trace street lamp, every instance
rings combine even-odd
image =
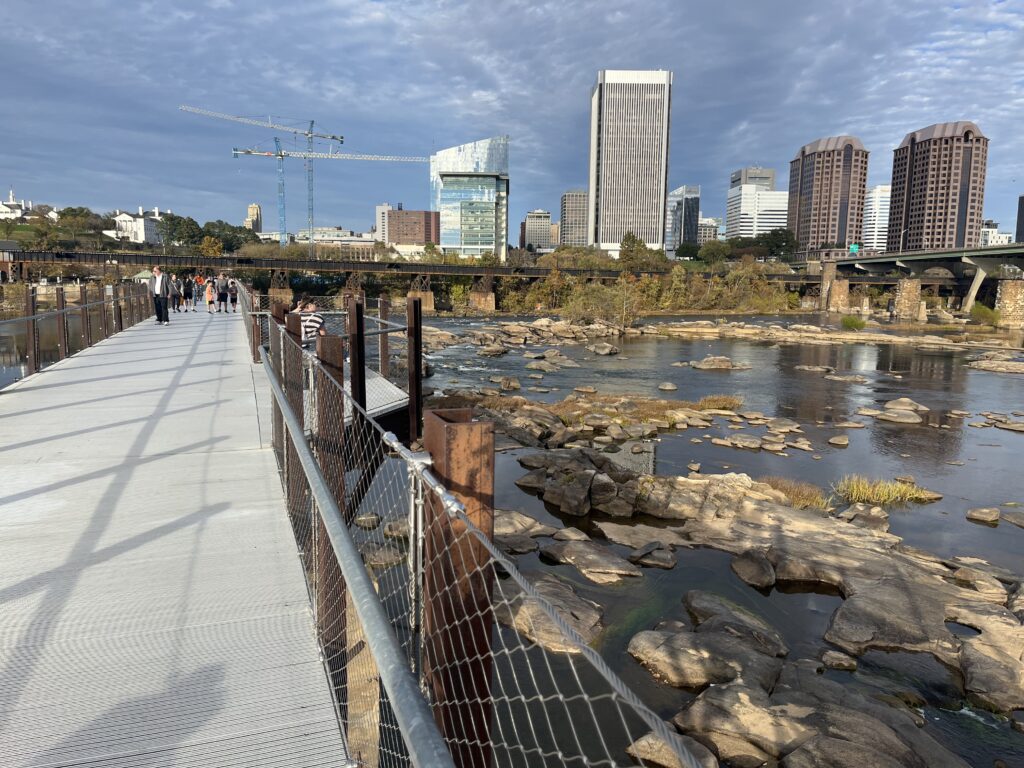
[[[900,236],[900,242],[899,253],[902,254],[904,245],[904,238],[910,228],[908,227],[903,229]]]

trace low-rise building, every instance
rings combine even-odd
[[[406,245],[423,246],[427,244],[440,244],[440,215],[439,211],[415,210],[406,210],[400,208],[388,210],[386,219],[387,243],[391,245]]]
[[[707,242],[717,240],[721,223],[720,219],[712,218],[699,218],[697,225],[697,245],[701,246]]]
[[[19,219],[23,217],[27,211],[31,210],[32,204],[30,200],[27,205],[24,200],[19,201],[15,200],[13,188],[11,189],[7,200],[0,203],[0,220],[7,219]]]
[[[119,241],[123,241],[138,244],[158,245],[162,243],[162,238],[157,224],[162,220],[159,208],[155,208],[151,211],[146,211],[140,206],[137,214],[117,210],[114,217],[115,229],[111,230],[103,230],[103,235]]]

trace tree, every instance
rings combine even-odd
[[[221,241],[215,237],[209,236],[205,236],[199,246],[199,250],[202,255],[208,258],[220,257],[223,252],[223,245]]]
[[[245,243],[258,242],[258,236],[250,230],[244,227],[232,225],[221,220],[214,220],[203,225],[202,231],[203,237],[213,237],[221,241],[224,250],[231,252],[238,250]]]
[[[667,268],[668,261],[663,250],[648,248],[644,241],[636,236],[633,232],[627,230],[620,244],[620,253],[619,260],[623,271],[638,272],[652,270],[663,270]]]
[[[83,207],[71,207],[62,209],[59,214],[59,225],[70,233],[73,248],[77,243],[78,235],[91,231],[95,231],[95,222],[97,218],[90,209]]]
[[[717,265],[727,260],[732,255],[732,249],[729,243],[713,240],[704,244],[700,249],[698,255],[699,259],[710,266]]]
[[[203,238],[203,233],[202,229],[192,217],[183,217],[177,226],[176,233],[176,242],[182,245],[189,246],[196,246],[200,244]]]
[[[18,223],[16,219],[12,218],[8,218],[0,220],[0,229],[3,233],[5,238],[9,239],[16,228]]]
[[[759,244],[765,247],[769,258],[775,258],[781,261],[791,261],[795,255],[798,247],[798,242],[792,231],[786,228],[776,228],[757,237]]]
[[[676,259],[685,260],[692,260],[698,258],[700,247],[693,243],[680,243],[675,250],[675,255]]]

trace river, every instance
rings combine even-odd
[[[458,345],[430,355],[435,390],[488,386],[490,375],[518,376],[526,396],[546,403],[562,399],[578,385],[593,385],[599,392],[661,396],[656,385],[672,381],[679,389],[667,396],[692,401],[709,394],[736,394],[744,397],[743,409],[797,420],[815,448],[814,452],[791,451],[789,457],[713,445],[704,435],[728,437],[724,423],[701,432],[661,433],[655,444],[654,472],[665,475],[686,474],[688,462],[699,462],[704,473],[735,471],[753,476],[778,475],[809,481],[827,490],[844,475],[854,473],[879,478],[912,475],[918,484],[944,495],[939,503],[889,508],[891,530],[907,543],[946,557],[973,555],[1018,573],[1024,570],[1024,530],[1004,521],[997,527],[972,523],[964,517],[968,508],[1024,504],[1024,478],[1021,473],[1022,434],[967,425],[975,419],[950,417],[949,411],[1024,412],[1024,380],[966,368],[967,353],[923,351],[896,345],[774,345],[743,340],[692,340],[643,336],[620,339],[618,356],[597,357],[578,344],[561,347],[563,353],[581,364],[529,380],[524,359],[513,351],[500,358],[478,358],[475,346]],[[543,564],[535,553],[517,558],[522,570],[554,569],[586,596],[604,605],[606,630],[597,646],[605,658],[658,714],[669,719],[690,696],[656,681],[625,652],[630,636],[665,619],[685,619],[681,596],[691,588],[716,592],[762,615],[782,633],[791,649],[790,658],[817,657],[826,646],[821,636],[841,598],[837,595],[754,591],[731,572],[727,554],[705,549],[679,550],[679,564],[672,570],[645,569],[645,579],[612,588],[591,585],[570,566]],[[998,758],[1009,766],[1024,766],[1024,735],[988,714],[963,706],[958,679],[930,657],[872,651],[861,658],[856,673],[828,671],[827,676],[851,685],[883,679],[921,692],[930,704],[923,710],[930,734],[975,766],[992,766]],[[513,481],[524,473],[515,460],[525,449],[500,453],[497,465],[496,507],[523,511],[544,521],[587,528],[578,518],[558,519],[538,498],[518,490]],[[855,415],[859,407],[876,407],[897,397],[910,397],[930,409],[924,424],[912,426],[888,424]],[[670,364],[720,354],[751,367],[742,371],[702,371]],[[821,374],[795,370],[796,365],[822,365],[866,377],[866,384],[825,380]],[[488,324],[482,320],[437,320],[431,324],[456,332]],[[849,436],[848,448],[832,447],[826,440],[840,433]],[[836,429],[832,424],[850,419],[864,423],[863,429]],[[525,392],[530,384],[552,389],[547,393]],[[777,318],[737,318],[748,321],[777,322]],[[612,545],[623,556],[629,550]]]

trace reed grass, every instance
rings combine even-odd
[[[792,506],[798,509],[817,509],[826,510],[830,505],[830,497],[826,496],[822,489],[811,483],[779,476],[763,476],[759,481],[786,495]]]
[[[834,492],[850,503],[864,503],[878,506],[882,506],[912,502],[923,503],[935,500],[935,494],[914,484],[890,480],[874,480],[858,475],[847,475],[833,485]]]

